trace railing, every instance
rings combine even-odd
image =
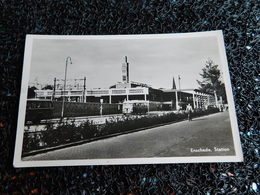
[[[87,95],[108,95],[109,94],[109,90],[88,90],[87,93]]]
[[[128,95],[139,94],[148,94],[148,88],[126,88],[124,89],[99,89],[87,90],[86,92],[86,96],[95,96],[97,95],[102,96],[115,95],[125,95],[130,94]],[[65,91],[60,90],[56,90],[55,92],[52,90],[35,90],[37,97],[50,97],[53,95],[55,95],[55,97],[64,95],[67,96],[81,96],[83,95],[83,91],[81,90],[74,90],[72,91],[68,90],[64,92]]]
[[[126,94],[126,90],[119,89],[117,90],[112,90],[112,94]]]
[[[144,90],[142,89],[129,89],[129,93],[131,94],[135,93],[133,94],[142,93],[143,93]]]

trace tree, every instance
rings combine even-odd
[[[202,70],[202,73],[200,73],[200,76],[202,76],[202,81],[197,80],[198,84],[200,85],[199,90],[205,93],[206,93],[214,94],[214,90],[216,92],[217,96],[222,96],[222,98],[225,102],[226,100],[226,96],[224,83],[221,82],[220,78],[221,74],[219,68],[218,70],[218,65],[216,65],[210,58],[207,62],[206,60],[205,66]]]

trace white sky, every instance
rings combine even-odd
[[[33,40],[33,47],[29,82],[34,83],[36,77],[41,85],[49,84],[53,85],[54,78],[60,79],[64,79],[66,59],[70,55],[73,65],[68,65],[67,74],[67,79],[82,79],[87,76],[87,88],[107,88],[121,81],[121,67],[127,55],[130,68],[130,80],[143,83],[150,85],[154,88],[171,88],[173,75],[175,79],[176,87],[179,88],[178,79],[179,74],[181,78],[181,89],[198,88],[196,79],[201,80],[199,73],[201,73],[206,61],[210,58],[220,67],[220,56],[218,44],[216,36],[198,37],[175,37],[172,33],[172,38],[160,36],[154,37],[149,36],[144,39],[140,38],[135,38],[135,34],[128,39],[124,38],[119,38],[123,36],[104,36],[100,39],[95,36],[82,36],[78,39],[60,38],[49,39],[43,38]]]

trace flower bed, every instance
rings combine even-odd
[[[164,124],[171,123],[187,119],[187,113],[168,113],[163,115],[146,115],[126,116],[122,119],[115,118],[101,125],[96,125],[87,121],[82,122],[80,125],[76,125],[74,120],[71,119],[59,124],[55,127],[51,124],[47,124],[45,128],[47,130],[34,134],[25,132],[24,136],[23,149],[23,153],[27,153],[33,150],[36,150],[75,142],[83,140],[88,140],[95,139],[110,135],[121,133],[129,132],[140,129]],[[198,117],[218,112],[218,109],[211,109],[209,110],[198,110],[193,113],[193,117]]]

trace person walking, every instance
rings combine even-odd
[[[192,119],[192,107],[189,103],[186,108],[186,111],[188,115],[188,120],[191,121]]]

